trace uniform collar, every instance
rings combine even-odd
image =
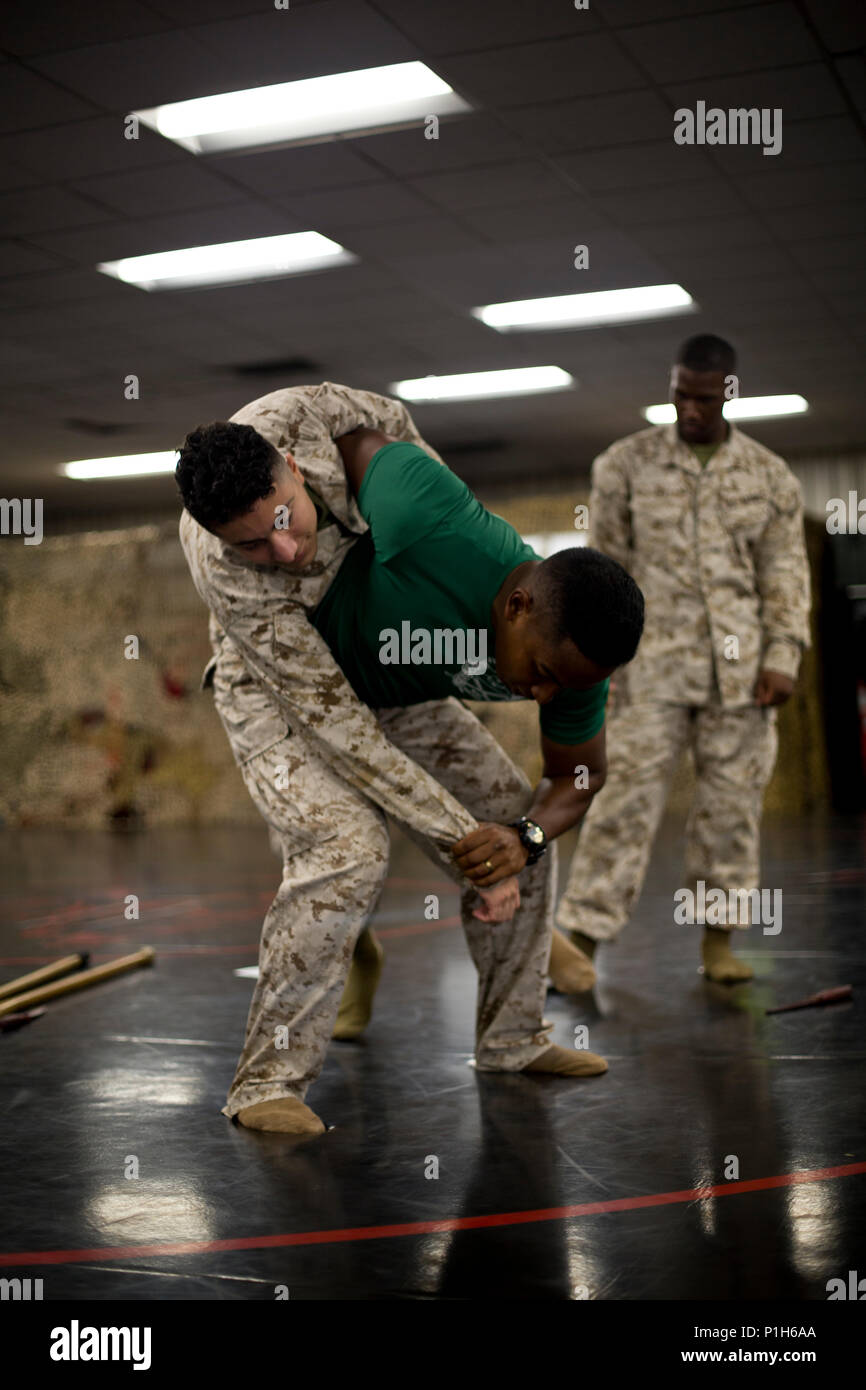
[[[334,516],[349,530],[359,534],[368,530],[368,524],[361,515],[355,499],[350,492],[343,462],[338,453],[335,461],[324,458],[320,455],[304,455],[303,440],[299,440],[296,449],[291,450],[299,467],[305,483],[317,496]]]
[[[729,422],[729,431],[727,439],[721,442],[704,468],[689,445],[680,438],[676,421],[662,427],[670,462],[685,471],[698,476],[711,472],[715,473],[724,470],[734,462],[740,451],[740,433],[734,425]]]

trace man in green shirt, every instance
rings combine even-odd
[[[614,632],[599,661],[586,658],[572,640],[550,643],[551,632],[532,632],[531,652],[506,624],[494,626],[494,600],[505,582],[527,581],[543,562],[510,525],[485,510],[463,482],[415,445],[392,441],[375,430],[362,430],[337,441],[361,510],[371,527],[350,552],[323,599],[310,615],[359,697],[373,708],[455,696],[482,701],[525,698],[541,676],[540,727],[547,740],[571,746],[593,739],[603,727],[610,671],[623,659]],[[602,573],[607,584],[619,573],[597,554],[573,550],[567,564],[575,576]],[[586,612],[572,615],[574,628],[589,631]]]
[[[321,1133],[323,1124],[302,1101],[323,1060],[356,940],[372,915],[387,865],[384,809],[439,862],[464,886],[463,921],[479,977],[476,1062],[482,1070],[522,1070],[586,1076],[607,1070],[595,1054],[549,1045],[542,1013],[556,849],[547,843],[579,821],[604,778],[604,708],[609,674],[634,655],[644,618],[641,592],[619,564],[592,550],[575,548],[542,561],[508,524],[486,512],[462,482],[421,445],[366,426],[336,438],[346,483],[358,504],[361,534],[339,555],[339,540],[292,457],[272,461],[272,488],[207,530],[255,566],[259,604],[242,594],[238,572],[187,522],[180,531],[197,586],[228,634],[218,656],[215,693],[230,739],[254,728],[240,761],[247,788],[283,843],[284,877],[263,932],[262,965],[239,1068],[224,1112],[253,1128]],[[535,792],[460,699],[468,699],[534,698],[539,704],[545,775]],[[209,480],[218,456],[243,470],[244,449],[257,444],[223,423],[196,432],[182,449],[179,479],[189,509],[215,492]],[[403,812],[414,774],[442,797],[422,812]],[[273,564],[297,575],[298,601],[282,602],[270,577]],[[455,796],[468,831],[455,840],[437,830],[452,813]],[[373,767],[364,749],[381,731],[386,737]],[[339,670],[324,671],[319,652],[327,643]],[[375,734],[359,716],[364,708],[376,714]],[[275,1052],[274,1035],[282,1029],[288,1040]],[[354,707],[338,683],[350,685]]]

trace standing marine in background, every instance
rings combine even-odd
[[[555,923],[587,954],[619,935],[639,897],[673,773],[686,745],[694,755],[696,785],[685,834],[685,886],[749,891],[758,888],[760,808],[777,754],[776,711],[792,694],[808,632],[810,586],[800,485],[783,460],[727,422],[722,409],[736,382],[735,350],[721,338],[702,334],[684,343],[672,368],[671,389],[677,423],[649,428],[614,443],[593,462],[589,543],[619,561],[638,583],[646,599],[646,625],[637,656],[618,676],[609,709],[608,777],[587,813]],[[753,971],[731,951],[731,927],[749,926],[741,909],[735,922],[705,927],[701,948],[706,977],[726,984],[750,979]]]

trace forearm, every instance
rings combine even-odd
[[[761,669],[767,669],[785,674],[795,682],[799,673],[802,658],[803,644],[791,638],[768,636],[765,632],[763,643],[761,661]]]
[[[537,786],[532,804],[525,815],[544,829],[548,842],[580,823],[588,810],[593,798],[603,783],[604,777],[600,774],[590,774],[587,788],[575,788],[573,776],[544,777]]]
[[[783,495],[779,502],[780,512],[765,529],[755,555],[755,578],[761,606],[762,648],[761,664],[763,668],[779,671],[796,680],[802,654],[810,640],[811,576],[805,540],[802,504],[798,489],[794,488],[789,496]]]
[[[441,458],[420,435],[410,414],[403,403],[395,399],[325,381],[317,388],[310,401],[311,407],[327,426],[332,439],[336,440],[343,436],[363,429],[378,431],[399,441],[414,443],[440,462]]]

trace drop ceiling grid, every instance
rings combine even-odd
[[[793,442],[815,428],[863,431],[861,393],[847,366],[862,351],[863,257],[858,255],[864,206],[862,119],[835,63],[851,39],[836,19],[837,52],[816,25],[815,7],[780,3],[693,4],[687,21],[662,0],[634,5],[598,0],[563,23],[561,1],[495,3],[495,42],[485,44],[479,4],[386,0],[368,4],[309,0],[292,16],[304,38],[289,73],[263,45],[275,25],[245,3],[166,1],[116,11],[102,43],[59,44],[61,6],[41,6],[5,48],[0,74],[14,75],[18,130],[0,136],[0,224],[18,269],[0,279],[6,343],[21,343],[20,365],[11,351],[4,395],[16,399],[8,441],[50,480],[50,463],[89,451],[87,438],[63,429],[68,416],[123,418],[123,404],[105,366],[135,360],[151,394],[136,412],[139,447],[146,448],[220,400],[228,409],[274,385],[231,375],[232,362],[301,355],[381,390],[397,375],[558,361],[587,382],[574,396],[511,402],[505,414],[516,437],[546,440],[553,469],[573,457],[566,421],[572,419],[582,466],[612,420],[618,433],[641,426],[633,386],[657,380],[655,399],[663,394],[669,348],[696,327],[730,332],[763,380],[777,378],[777,389],[806,389],[812,369],[819,420],[762,427]],[[418,132],[396,132],[279,152],[198,159],[149,133],[116,153],[111,137],[128,107],[107,99],[159,49],[162,88],[176,81],[168,99],[194,94],[206,70],[209,91],[374,62],[422,58],[468,96],[484,94],[479,114],[442,123],[440,142],[408,143]],[[361,254],[362,264],[297,281],[167,298],[108,284],[92,268],[96,260],[183,244],[300,229],[310,224]],[[467,314],[473,303],[650,281],[680,279],[712,312],[631,329],[496,335]],[[794,157],[779,165],[743,149],[672,149],[673,110],[698,99],[744,102],[746,90],[799,103],[784,123]],[[487,407],[460,405],[422,411],[427,427],[456,439],[493,413]],[[590,244],[591,268],[578,282],[570,250],[581,239]],[[490,75],[528,74],[519,91],[493,91]],[[55,368],[56,394],[38,380],[39,355]],[[25,428],[28,404],[45,426],[37,439]],[[741,71],[744,44],[762,65],[749,76]],[[51,29],[53,47],[34,48],[39,23]],[[83,4],[81,10],[105,18],[106,6]],[[834,158],[822,159],[822,139],[832,141]],[[577,120],[573,144],[561,127]]]

